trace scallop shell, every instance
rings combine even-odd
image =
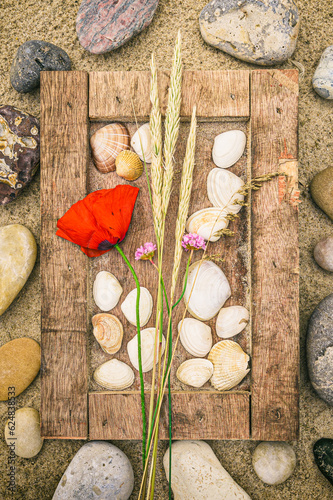
[[[245,133],[239,130],[232,130],[220,134],[215,138],[212,153],[212,157],[214,162],[218,167],[223,168],[227,168],[235,164],[239,160],[243,153],[245,148],[246,142],[246,137]]]
[[[211,328],[204,323],[193,318],[186,318],[178,323],[178,333],[180,330],[180,340],[185,350],[193,356],[200,358],[206,356],[212,347],[212,339]]]
[[[114,308],[117,304],[123,291],[122,287],[117,279],[112,273],[106,271],[102,271],[97,274],[94,282],[93,289],[93,294],[94,300],[97,306],[103,311],[109,311]]]
[[[197,388],[201,387],[212,377],[214,368],[212,362],[206,359],[191,359],[182,363],[177,370],[176,375],[178,379],[181,382],[187,385]]]
[[[149,291],[145,288],[141,286],[140,293],[139,311],[140,313],[140,325],[141,327],[145,326],[148,322],[151,316],[153,307],[153,299]],[[131,324],[135,326],[137,325],[136,318],[136,309],[137,289],[135,288],[128,294],[124,301],[121,305],[121,309],[126,318]]]
[[[133,384],[135,376],[132,368],[125,363],[116,359],[111,359],[98,367],[95,371],[93,376],[96,382],[101,386],[107,389],[112,390],[122,390],[129,387]]]
[[[142,175],[143,171],[143,165],[138,155],[134,152],[125,150],[125,151],[120,152],[116,159],[116,173],[121,177],[129,181],[133,181],[137,179]]]
[[[231,389],[240,383],[250,370],[248,367],[249,357],[236,342],[229,340],[224,340],[215,344],[209,354],[208,359],[213,363],[214,371],[211,381],[212,386],[219,390],[227,390]]]
[[[151,163],[152,157],[152,149],[150,128],[149,123],[146,123],[137,130],[133,136],[131,141],[131,145],[135,152],[137,153],[141,160],[147,163]]]
[[[213,168],[209,174],[207,180],[207,187],[208,197],[211,203],[216,207],[220,207],[224,212],[237,214],[243,206],[233,203],[237,200],[244,201],[244,195],[237,192],[244,186],[244,181],[230,171]]]
[[[103,173],[107,173],[113,171],[116,169],[115,165],[116,159],[120,152],[124,150],[128,150],[130,146],[130,136],[127,129],[124,125],[118,123],[114,123],[105,126],[95,132],[92,136],[90,140],[93,161],[98,170]]]
[[[188,304],[188,311],[197,319],[204,321],[208,320],[214,317],[224,304],[231,294],[230,286],[226,277],[221,269],[216,264],[211,261],[198,261],[190,266],[184,298],[185,304]]]
[[[103,350],[105,352],[109,354],[114,354],[119,351],[122,343],[123,333],[123,328],[122,324],[119,319],[115,316],[108,314],[104,313],[100,313],[93,316],[92,321],[93,327],[93,334]]]
[[[186,223],[186,229],[189,233],[193,233],[197,234],[202,237],[207,241],[215,242],[221,237],[215,234],[222,229],[227,228],[229,221],[223,217],[228,213],[225,211],[221,211],[221,208],[210,207],[208,208],[202,209],[196,212],[190,216]]]
[[[249,320],[249,311],[245,307],[241,306],[229,306],[221,309],[217,317],[216,326],[216,332],[219,337],[224,338],[229,338],[234,336],[241,332],[246,326]]]
[[[148,328],[141,331],[141,345],[142,367],[143,372],[148,372],[153,368],[154,362],[154,350],[155,336],[156,328]],[[127,343],[127,349],[130,361],[137,371],[139,370],[138,355],[138,339],[137,334],[132,340]],[[161,354],[163,354],[165,349],[165,338],[162,334],[162,347]]]

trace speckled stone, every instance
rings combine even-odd
[[[80,6],[77,17],[76,26],[77,33],[80,44],[88,51],[94,54],[102,54],[118,48],[144,29],[149,26],[152,20],[158,4],[158,0],[122,0],[121,2],[112,0],[83,0]]]
[[[333,485],[333,439],[326,438],[322,438],[314,444],[313,450],[315,461],[319,469],[323,475],[327,478],[329,482]]]
[[[130,496],[132,492],[134,484],[134,478],[132,466],[127,457],[119,448],[107,442],[99,441],[91,441],[83,446],[76,454],[69,465],[61,479],[55,492],[52,500],[93,500],[97,499],[122,500],[127,500]]]
[[[314,249],[314,257],[318,265],[324,269],[328,271],[333,272],[333,236],[322,239],[316,245]]]
[[[286,443],[282,442],[261,442],[256,448],[253,454],[252,459],[253,467],[258,477],[265,483],[271,485],[276,485],[281,484],[287,480],[292,475],[296,465],[296,456],[292,447]]]
[[[312,80],[313,87],[317,94],[322,97],[326,99],[333,99],[333,44],[325,49],[322,55]]]
[[[48,42],[36,40],[31,40],[22,44],[18,49],[12,64],[10,75],[10,80],[13,87],[16,91],[24,93],[30,92],[40,86],[40,71],[67,71],[71,69],[71,62],[69,56],[64,50],[53,44]]]
[[[40,426],[40,417],[39,413],[36,409],[28,407],[19,409],[15,412],[15,416],[11,419],[8,419],[5,426],[5,435],[6,443],[17,456],[24,458],[31,458],[37,455],[40,451],[43,445],[43,438],[41,437]]]
[[[330,405],[333,405],[333,293],[322,300],[317,306],[312,314],[308,325],[307,348],[307,359],[309,375],[312,386],[319,396],[321,398]]]
[[[316,204],[333,220],[333,166],[330,166],[320,172],[314,176],[310,185],[310,189],[311,195]]]
[[[14,200],[21,193],[22,189],[30,183],[39,165],[40,153],[40,138],[39,123],[37,119],[31,115],[9,105],[0,106],[0,205],[4,205]]]
[[[299,18],[297,6],[293,0],[276,0],[265,2],[258,0],[212,0],[201,12],[199,19],[200,30],[205,42],[241,60],[266,66],[284,62],[292,55],[295,49],[299,30]]]

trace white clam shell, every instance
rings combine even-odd
[[[188,310],[192,316],[199,320],[206,321],[214,317],[224,304],[231,294],[230,286],[226,277],[223,272],[216,264],[211,261],[198,261],[191,265],[189,269],[188,279],[184,297],[185,304],[188,304]]]
[[[148,328],[141,331],[141,345],[142,367],[143,372],[148,372],[153,368],[154,362],[154,352],[155,336],[156,328]],[[127,345],[127,349],[130,361],[136,370],[139,370],[138,351],[138,337],[136,334]],[[162,347],[161,352],[163,355],[165,348],[165,338],[162,334]],[[156,363],[158,359],[156,356]]]
[[[145,288],[141,286],[140,293],[139,309],[140,315],[140,325],[141,327],[145,326],[148,322],[151,316],[153,307],[153,299],[149,291]],[[136,318],[136,311],[137,289],[135,288],[128,294],[124,301],[121,305],[121,309],[126,318],[131,324],[135,326],[137,325]]]
[[[231,172],[215,168],[210,171],[207,180],[207,187],[208,197],[210,201],[215,207],[219,207],[227,213],[237,214],[241,210],[242,206],[233,202],[238,201],[244,201],[244,195],[237,192],[243,187],[244,183],[243,180]]]
[[[135,133],[132,138],[131,143],[133,150],[137,153],[141,160],[147,163],[151,163],[152,157],[152,149],[150,127],[148,122],[139,128]]]
[[[223,217],[228,213],[220,208],[209,207],[209,208],[202,209],[196,212],[190,216],[186,223],[186,229],[189,233],[193,233],[197,234],[203,238],[207,241],[215,242],[222,236],[217,236],[216,233],[222,229],[227,228],[229,221]]]
[[[205,359],[191,359],[182,363],[177,370],[176,375],[178,379],[183,383],[192,387],[199,388],[203,386],[210,379],[213,374],[213,364],[209,360]]]
[[[180,330],[180,340],[183,346],[189,354],[196,357],[201,358],[207,355],[212,347],[212,339],[211,328],[204,323],[196,319],[192,318],[186,318],[178,323],[178,333]]]
[[[133,371],[130,366],[123,362],[116,359],[112,359],[100,365],[95,371],[94,374],[94,378],[97,383],[101,386],[110,390],[121,390],[129,387],[133,384],[135,376]]]
[[[239,384],[250,370],[248,367],[249,357],[236,342],[229,340],[223,340],[214,345],[207,359],[213,363],[214,369],[213,375],[210,381],[214,388],[218,390],[227,390],[231,389]]]
[[[94,315],[92,319],[93,329],[93,333],[96,339],[102,348],[104,352],[110,354],[114,354],[119,351],[121,347],[123,335],[123,328],[122,324],[119,319],[115,316],[110,314],[104,313],[99,313],[101,314]]]
[[[103,311],[109,311],[117,305],[123,290],[119,282],[115,276],[111,273],[106,271],[102,271],[97,274],[94,282],[93,289],[93,294],[94,300],[97,306]]]
[[[246,142],[246,137],[245,133],[239,130],[232,130],[222,133],[215,137],[214,144],[212,152],[212,157],[214,162],[218,167],[223,168],[227,168],[232,166],[239,160],[243,153],[245,148]]]
[[[229,306],[221,309],[217,317],[216,326],[216,332],[219,337],[227,339],[236,335],[242,331],[246,326],[249,320],[249,311],[245,307],[241,306]]]

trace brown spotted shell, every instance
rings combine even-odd
[[[114,354],[119,351],[121,347],[123,335],[123,328],[122,324],[116,316],[109,314],[103,313],[94,315],[92,319],[93,328],[93,332],[96,339],[104,351],[109,354]]]
[[[142,175],[143,171],[143,165],[138,155],[134,152],[125,150],[121,152],[118,156],[116,160],[116,173],[121,177],[129,181],[133,181],[137,179]]]
[[[95,132],[92,136],[90,140],[93,161],[98,170],[103,173],[107,173],[113,171],[116,169],[115,165],[116,159],[120,152],[124,150],[128,150],[130,146],[130,136],[128,130],[123,124],[118,123],[114,123],[105,126]]]

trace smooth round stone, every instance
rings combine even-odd
[[[311,195],[316,204],[333,220],[333,166],[332,166],[325,169],[314,176],[310,185],[310,189]]]
[[[108,0],[83,0],[79,9],[76,22],[76,29],[79,41],[83,48],[92,53],[97,54],[102,54],[120,47],[134,36],[146,28],[151,22],[158,4],[158,0],[124,0],[120,1]]]
[[[37,375],[39,371],[41,362],[41,352],[40,345],[34,339],[23,337],[11,341],[3,345],[0,349],[0,401],[4,401],[20,394],[28,387]],[[11,393],[8,392],[10,387]]]
[[[22,189],[30,183],[39,166],[40,152],[40,142],[39,123],[37,119],[31,115],[9,105],[0,106],[0,205],[4,205],[12,201],[21,193]]]
[[[282,442],[261,442],[256,448],[253,454],[252,459],[253,467],[258,477],[265,483],[269,485],[277,485],[286,481],[292,474],[296,466],[296,456],[292,447],[286,443]]]
[[[0,317],[14,300],[25,284],[35,264],[37,252],[37,247],[33,234],[25,227],[17,224],[0,227]]]
[[[272,2],[263,2],[259,0],[212,0],[201,12],[199,19],[200,30],[205,42],[241,60],[262,65],[273,65],[287,60],[293,53],[295,49],[299,30],[299,16],[297,6],[293,0],[276,0]]]
[[[319,469],[323,475],[327,478],[329,482],[333,485],[333,439],[323,438],[317,441],[314,445],[313,450],[315,461]]]
[[[312,314],[308,324],[307,347],[307,358],[308,370],[311,383],[314,389],[323,400],[330,405],[333,405],[333,293],[322,300],[317,306]]]
[[[101,441],[91,441],[83,446],[77,453],[72,460],[62,477],[55,492],[52,500],[89,500],[102,499],[127,500],[130,496],[132,492],[134,484],[134,476],[132,467],[126,455],[117,447],[107,442]]]
[[[322,97],[326,99],[333,99],[333,44],[325,49],[322,55],[312,80],[313,87],[317,94]]]
[[[25,407],[16,411],[13,420],[7,420],[5,427],[5,439],[8,446],[14,451],[17,456],[24,458],[31,458],[37,455],[41,450],[43,443],[43,439],[40,432],[40,416],[38,411],[33,408]]]
[[[328,271],[333,272],[333,235],[332,237],[328,237],[321,240],[317,243],[314,249],[314,257],[318,265],[324,269]]]
[[[23,93],[31,92],[40,85],[40,71],[67,71],[71,69],[71,62],[67,53],[62,49],[51,43],[37,40],[31,40],[22,44],[18,49],[12,64],[10,75],[10,80],[13,87],[16,91]]]

